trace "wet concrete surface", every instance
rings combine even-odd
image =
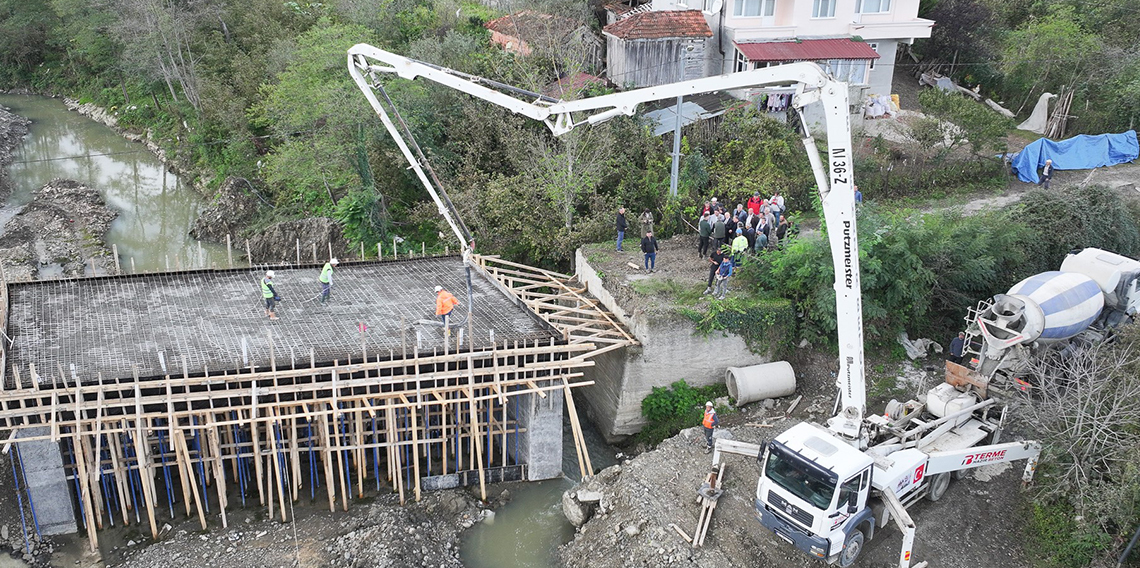
[[[462,260],[454,256],[400,261],[342,263],[334,275],[332,297],[328,305],[318,304],[320,266],[275,268],[275,288],[283,300],[277,308],[278,321],[266,318],[259,282],[265,270],[241,269],[124,276],[10,284],[8,336],[13,340],[7,363],[19,367],[27,384],[31,364],[43,380],[51,381],[62,369],[71,383],[73,374],[86,383],[102,375],[105,380],[132,377],[135,366],[140,377],[182,374],[183,358],[190,373],[268,367],[273,357],[278,367],[308,366],[311,352],[318,364],[361,359],[362,346],[370,358],[399,354],[405,345],[410,355],[418,340],[420,351],[443,350],[443,330],[435,316],[435,285],[441,285],[460,299],[456,319],[461,322],[467,311],[466,279]],[[471,323],[476,347],[506,341],[548,339],[559,334],[473,269],[472,274],[473,314]],[[452,328],[452,350],[459,330]]]

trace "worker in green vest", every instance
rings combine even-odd
[[[321,285],[320,304],[325,305],[329,298],[331,293],[333,271],[334,267],[338,265],[338,258],[332,258],[329,262],[325,263],[319,278]]]
[[[732,242],[732,260],[733,266],[738,266],[742,263],[745,251],[749,248],[747,237],[744,236],[742,230],[738,228],[736,231],[736,236]]]
[[[272,282],[274,275],[274,271],[268,270],[260,282],[263,297],[265,302],[266,314],[270,320],[278,320],[274,310],[276,302],[281,299],[276,292]]]

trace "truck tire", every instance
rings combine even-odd
[[[848,568],[854,565],[863,550],[864,540],[864,535],[861,529],[854,529],[846,538],[843,549],[838,556],[837,564],[842,568]]]
[[[930,485],[929,490],[926,496],[928,500],[934,502],[938,501],[942,498],[949,486],[951,480],[951,476],[949,472],[934,475],[930,481]]]

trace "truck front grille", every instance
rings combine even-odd
[[[810,513],[789,502],[781,496],[771,491],[768,494],[768,503],[775,512],[784,516],[789,517],[802,525],[806,528],[810,528],[812,524],[813,518]]]

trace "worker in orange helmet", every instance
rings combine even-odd
[[[454,295],[442,288],[442,286],[436,286],[435,290],[437,294],[436,303],[436,313],[440,318],[443,323],[445,330],[448,326],[449,320],[449,315],[454,308],[459,302]]]
[[[719,420],[712,401],[706,402],[702,425],[704,430],[706,441],[706,453],[711,452],[713,448],[713,436],[714,430],[719,424]]]

